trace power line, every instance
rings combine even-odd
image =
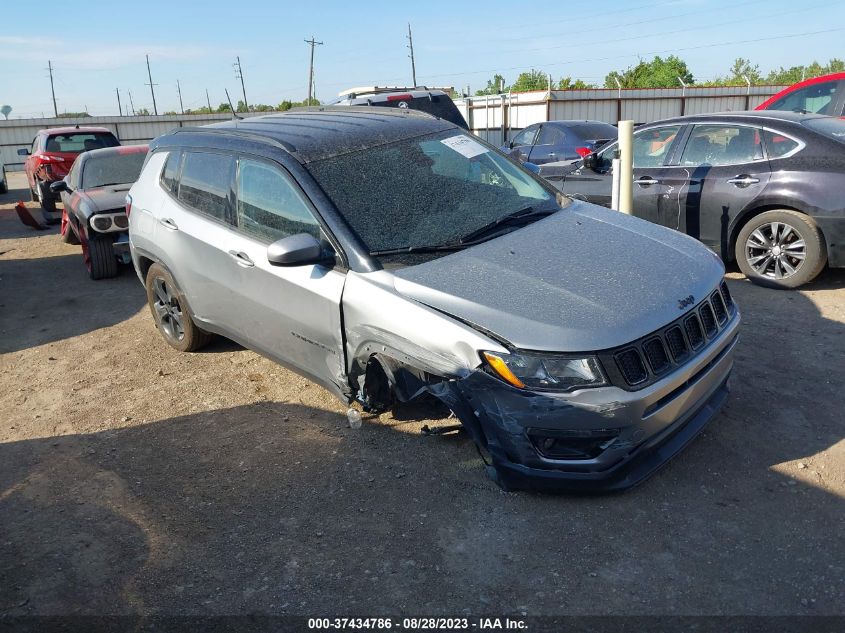
[[[242,91],[245,109],[248,113],[249,109],[245,92],[244,81],[240,60],[238,55],[236,58],[236,63],[233,65],[236,71],[235,77],[240,80],[242,87]]]
[[[314,64],[314,50],[316,45],[322,45],[325,43],[316,41],[313,34],[311,40],[303,40],[311,46],[310,56],[309,76],[308,99],[307,105],[312,105],[313,95]]]
[[[154,114],[158,115],[155,97],[154,90],[154,86],[159,84],[154,84],[152,80],[151,75],[149,60],[149,56],[146,54],[146,63],[148,71],[149,84],[151,92],[153,104]]]

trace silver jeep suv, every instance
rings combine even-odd
[[[637,484],[681,449],[712,418],[727,394],[740,315],[723,280],[723,265],[713,252],[686,235],[593,205],[565,198],[536,176],[453,124],[411,111],[348,107],[312,109],[174,131],[153,141],[147,165],[127,198],[133,263],[146,288],[153,318],[166,341],[178,350],[197,350],[214,334],[224,335],[320,383],[344,401],[374,412],[428,393],[448,405],[477,444],[494,479],[505,488],[610,490]]]

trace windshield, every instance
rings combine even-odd
[[[845,144],[845,120],[834,117],[820,117],[803,121],[804,125],[812,130]]]
[[[524,209],[557,208],[556,198],[529,174],[495,151],[489,149],[467,134],[451,130],[345,154],[311,163],[306,166],[368,249],[374,251],[454,243],[462,237],[502,217]]]
[[[84,165],[80,187],[84,190],[108,185],[131,184],[137,180],[146,157],[146,152],[122,153],[110,153],[104,156],[93,157],[89,156]]]

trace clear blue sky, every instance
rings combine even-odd
[[[33,14],[32,3],[9,0],[0,11],[0,102],[14,106],[12,117],[50,115],[52,110],[46,66],[52,59],[59,110],[117,114],[115,87],[126,104],[131,89],[135,108],[152,107],[143,55],[149,52],[159,111],[179,110],[176,81],[180,80],[185,108],[204,106],[207,87],[214,107],[225,100],[224,87],[236,101],[241,89],[232,67],[236,55],[241,56],[248,101],[275,104],[284,99],[301,100],[306,96],[309,48],[303,40],[313,35],[326,44],[317,47],[315,65],[316,97],[327,101],[344,88],[360,85],[410,83],[410,64],[405,46],[408,21],[413,27],[418,84],[479,88],[497,71],[512,83],[519,71],[534,67],[559,77],[567,75],[600,84],[607,72],[634,64],[638,58],[675,53],[687,61],[695,78],[703,81],[726,73],[734,58],[742,56],[759,65],[762,71],[845,56],[845,2],[825,0],[809,4],[788,0],[641,0],[592,2],[488,0],[481,2],[410,1],[306,2],[243,0],[195,2],[152,0],[130,3],[89,0],[57,8],[52,22]],[[747,40],[798,34],[802,36],[753,42]]]

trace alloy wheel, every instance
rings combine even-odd
[[[165,335],[175,341],[181,341],[184,337],[184,316],[177,297],[172,286],[164,279],[159,277],[154,280],[154,288],[156,299],[153,306],[160,328]]]
[[[758,227],[748,236],[745,246],[745,254],[747,262],[759,275],[776,279],[784,279],[792,276],[799,270],[807,255],[807,249],[805,241],[795,227],[782,222],[769,222]]]

